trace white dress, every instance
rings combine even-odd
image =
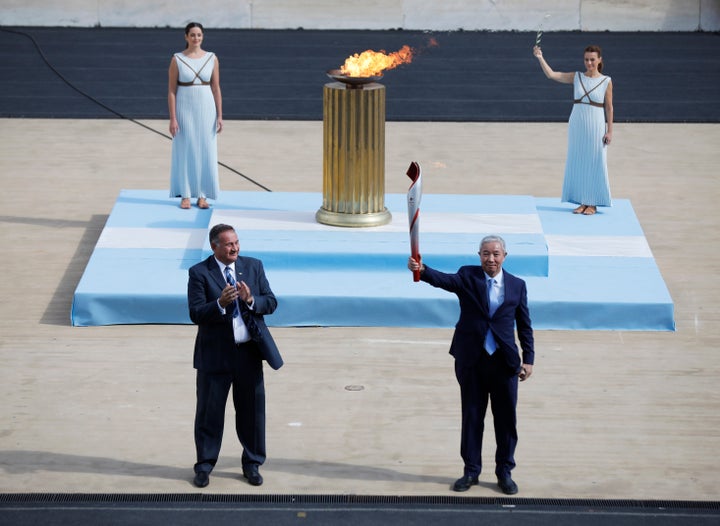
[[[210,81],[215,65],[215,55],[209,52],[199,58],[189,58],[180,53],[174,55],[178,68],[178,83],[176,95],[176,114],[179,130],[172,142],[172,156],[170,186],[170,197],[181,197],[185,198],[204,197],[216,200],[219,189],[217,159],[217,113],[214,99],[210,85]]]
[[[573,83],[574,89],[574,105],[569,119],[568,134],[568,149],[562,193],[562,201],[579,204],[601,206],[612,206],[608,178],[606,147],[602,140],[606,132],[605,112],[603,105],[607,88],[610,83],[610,77],[602,75],[592,78],[576,71]]]

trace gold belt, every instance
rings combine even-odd
[[[180,86],[205,86],[210,85],[210,82],[201,81],[201,83],[197,84],[193,82],[182,82],[179,81],[176,83]]]

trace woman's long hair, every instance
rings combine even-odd
[[[585,48],[584,53],[590,52],[594,52],[597,53],[599,59],[601,59],[597,66],[598,72],[602,73],[603,67],[602,54],[602,50],[600,46],[594,45],[590,45]]]
[[[185,35],[187,36],[189,33],[191,29],[196,27],[199,28],[204,34],[204,29],[202,25],[202,24],[195,22],[190,22],[185,28]],[[187,41],[186,44],[186,50],[188,46],[188,45]]]

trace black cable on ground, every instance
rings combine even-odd
[[[0,31],[11,33],[27,37],[31,41],[44,62],[53,73],[69,87],[78,93],[109,112],[122,119],[127,120],[150,131],[166,138],[172,141],[172,137],[156,130],[132,118],[126,116],[116,111],[78,88],[65,78],[49,61],[33,36],[24,32],[0,27]],[[273,191],[258,182],[222,162],[218,161],[218,165],[227,169],[268,192]]]

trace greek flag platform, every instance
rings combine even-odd
[[[406,264],[410,253],[406,194],[386,194],[385,203],[393,218],[387,226],[363,228],[339,228],[316,223],[314,215],[323,202],[321,193],[224,192],[209,210],[180,210],[177,199],[168,199],[166,190],[123,190],[119,195],[76,290],[70,315],[73,326],[128,324],[190,324],[186,299],[187,269],[211,254],[207,233],[214,223],[232,224],[239,235],[241,254],[261,259],[279,306],[266,320],[270,326],[354,326],[453,327],[459,311],[456,296],[421,282],[415,284]],[[616,198],[613,208],[603,208],[593,217],[570,214],[573,206],[557,199],[512,195],[475,195],[425,194],[420,207],[420,250],[426,265],[451,273],[461,266],[479,264],[478,243],[485,234],[499,234],[505,238],[509,252],[503,268],[527,280],[531,318],[535,329],[591,330],[673,331],[675,326],[672,300],[629,201]]]

